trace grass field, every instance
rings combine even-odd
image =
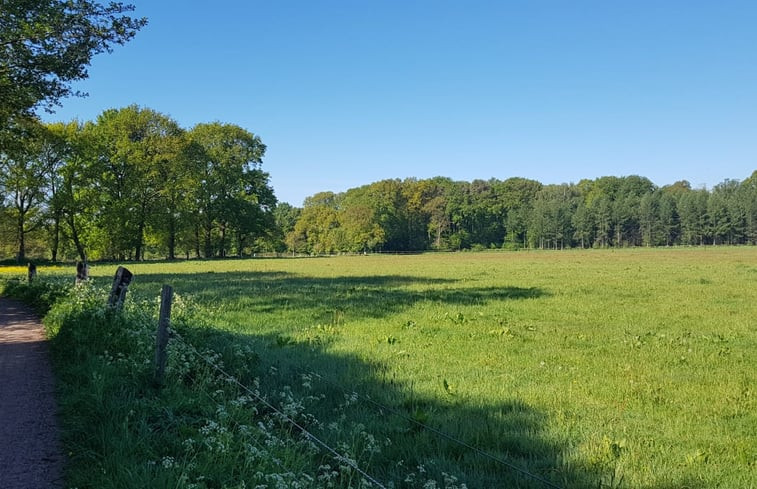
[[[256,374],[263,392],[287,391],[295,399],[307,399],[312,429],[330,443],[363,446],[359,460],[372,475],[397,487],[449,487],[526,487],[731,488],[757,488],[757,416],[754,397],[757,357],[757,248],[701,248],[697,249],[431,254],[408,256],[359,256],[307,259],[267,259],[136,264],[126,265],[136,275],[129,297],[154,300],[164,282],[171,285],[196,316],[213,331],[215,343],[243,344],[256,352]],[[440,437],[371,402],[360,402],[368,397],[546,480],[547,484]],[[116,266],[99,264],[91,269],[96,281],[107,286]],[[381,448],[373,451],[365,447],[374,442]]]

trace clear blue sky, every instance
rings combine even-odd
[[[324,190],[339,191],[388,178],[447,176],[457,180],[528,177],[549,185],[608,175],[643,175],[661,186],[683,179],[708,188],[728,178],[744,180],[757,168],[757,3],[753,1],[622,1],[606,0],[438,1],[388,0],[312,1],[264,1],[130,0],[150,23],[129,43],[93,60],[89,79],[74,86],[91,96],[64,100],[62,108],[45,120],[91,120],[104,110],[134,103],[168,114],[188,129],[196,123],[218,121],[237,124],[260,136],[268,148],[264,162],[278,199],[299,206],[305,197]]]

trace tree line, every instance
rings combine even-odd
[[[725,244],[757,244],[757,171],[743,181],[728,179],[710,189],[692,187],[686,180],[660,188],[643,176],[603,177],[572,184],[548,185],[525,178],[455,181],[445,177],[383,180],[339,193],[321,192],[308,197],[301,208],[277,201],[267,175],[261,168],[266,148],[258,136],[234,124],[202,123],[186,130],[165,114],[135,105],[105,111],[94,121],[43,124],[33,117],[18,119],[13,127],[15,137],[0,151],[0,251],[4,257],[88,260],[243,256],[259,252],[323,253],[521,248],[559,249],[570,248]]]
[[[242,252],[256,240],[268,237],[274,228],[273,210],[277,203],[267,175],[261,168],[266,147],[259,137],[236,125],[219,123],[201,123],[186,131],[169,117],[154,110],[133,105],[126,108],[106,110],[94,121],[44,124],[34,117],[18,118],[14,124],[14,139],[0,151],[0,194],[3,204],[0,210],[0,227],[5,245],[13,243],[17,260],[24,261],[31,246],[33,256],[56,260],[75,257],[83,261],[103,259],[142,260],[147,256],[173,259],[179,256],[213,257]]]
[[[547,185],[525,178],[456,181],[442,177],[428,179],[384,180],[341,193],[323,192],[307,198],[301,210],[283,204],[275,213],[288,250],[305,253],[482,249],[487,248],[519,248],[560,249],[568,248],[726,244],[757,244],[757,175],[756,171],[744,181],[726,180],[709,190],[692,188],[685,180],[661,188],[641,176],[608,176],[573,184]]]

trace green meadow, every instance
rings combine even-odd
[[[126,264],[135,275],[127,300],[154,306],[162,284],[171,284],[177,295],[175,309],[186,316],[174,327],[197,347],[220,351],[241,346],[252,352],[249,379],[266,398],[299,405],[298,418],[322,440],[349,453],[365,471],[388,487],[503,487],[754,488],[757,482],[757,417],[754,391],[757,377],[757,247],[607,250],[548,252],[493,252],[391,256],[383,255]],[[363,481],[319,478],[311,487],[370,487]],[[95,283],[107,288],[116,265],[97,265],[92,268]],[[191,485],[180,477],[159,487],[232,487],[220,484]],[[213,398],[212,387],[192,386],[199,398]],[[174,353],[171,361],[200,361]],[[313,473],[323,474],[325,455]]]

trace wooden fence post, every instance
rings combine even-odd
[[[156,337],[155,364],[154,381],[158,387],[162,387],[164,382],[167,359],[167,348],[169,337],[169,329],[173,289],[168,285],[163,285],[161,296],[161,300],[158,327]]]
[[[30,262],[28,264],[28,282],[31,284],[36,277],[37,273],[37,269],[36,265]]]
[[[76,277],[76,284],[79,284],[88,281],[88,264],[85,262],[79,261],[76,266],[77,270]]]
[[[128,287],[134,275],[127,269],[119,265],[115,275],[111,292],[108,301],[108,306],[112,308],[119,309],[123,306]]]

